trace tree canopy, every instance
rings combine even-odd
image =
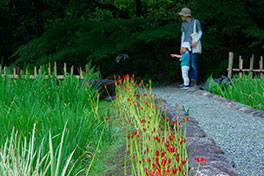
[[[213,2],[209,0],[180,0],[176,1],[170,0],[68,0],[61,1],[54,0],[2,0],[0,4],[0,20],[1,24],[0,29],[0,53],[6,64],[26,64],[39,65],[54,61],[82,65],[90,61],[101,67],[101,72],[105,76],[115,73],[135,73],[145,78],[160,79],[167,74],[169,80],[174,80],[180,77],[177,73],[179,69],[179,63],[169,57],[169,53],[178,53],[180,45],[181,34],[180,29],[181,22],[178,13],[182,7],[188,7],[192,9],[192,15],[201,21],[203,32],[202,42],[203,46],[203,53],[199,58],[200,76],[205,77],[212,73],[219,74],[225,74],[227,55],[228,51],[246,55],[261,54],[264,47],[264,27],[262,23],[264,19],[264,2],[255,0],[217,0]],[[116,58],[122,59],[116,62]],[[219,64],[215,65],[216,60]]]

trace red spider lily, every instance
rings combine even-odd
[[[143,162],[140,160],[139,163],[140,164]]]
[[[207,164],[205,163],[209,160],[204,160],[204,157],[200,157],[199,159],[199,157],[195,157],[195,159],[197,162],[198,163],[202,162],[205,166]]]
[[[161,168],[159,161],[159,158],[156,158],[156,163],[159,169],[160,168]]]
[[[165,138],[163,135],[162,142],[164,142]]]
[[[147,120],[143,119],[142,118],[141,123],[145,123],[146,121]]]
[[[185,140],[181,140],[180,143],[180,145],[182,145],[184,141]]]
[[[104,84],[105,89],[107,86],[107,84]]]
[[[142,96],[145,97],[143,96],[147,96],[147,93],[144,93]]]
[[[177,124],[177,120],[174,120],[173,123],[174,125]]]
[[[143,131],[146,132],[146,128],[143,128]]]
[[[156,170],[156,164],[154,163],[152,163],[153,170]],[[154,159],[153,158],[153,160],[154,160]]]
[[[130,76],[128,74],[122,77],[125,79],[125,80],[130,78]]]
[[[108,121],[108,117],[106,115],[105,120],[106,121]]]
[[[85,85],[85,88],[87,88],[87,85]]]
[[[164,157],[161,162],[161,164],[164,168],[167,162],[167,158],[165,157]]]
[[[178,106],[180,105],[176,104],[176,108],[180,107]]]
[[[135,157],[135,155],[133,155],[132,158],[133,160]]]
[[[164,132],[164,126],[163,126],[160,128],[162,132],[163,130]]]
[[[174,165],[172,169],[172,173],[175,174],[176,174],[178,170],[176,166]]]
[[[155,176],[162,176],[161,171],[161,169],[160,168],[156,168],[158,169],[154,172],[155,174]]]
[[[186,117],[184,118],[184,122],[186,122],[190,120],[188,119],[190,118]]]
[[[161,156],[163,159],[164,155],[165,157],[166,151],[162,152],[161,151]]]
[[[160,143],[160,139],[157,135],[156,139],[158,143]]]
[[[131,136],[128,134],[127,138],[130,139]]]
[[[177,150],[177,148],[173,146],[169,146],[171,147],[168,147],[168,151],[171,153],[175,153]]]
[[[170,157],[168,160],[168,164],[170,165],[172,161],[172,159]]]
[[[177,153],[176,155],[175,153],[175,158],[178,164],[179,162],[179,153]]]
[[[147,160],[149,162],[151,162],[151,158],[149,156]]]
[[[168,148],[170,145],[169,141],[167,140],[165,144],[165,148],[166,146]]]
[[[137,97],[138,95],[139,94],[135,94],[134,97]]]
[[[178,167],[179,172],[183,171],[182,170],[182,166],[181,163]]]
[[[185,165],[187,161],[187,157],[186,160],[182,160],[181,163],[183,165]]]
[[[149,174],[146,166],[144,169],[147,176],[149,176]]]
[[[169,137],[169,140],[172,141],[173,141],[175,137],[172,133]]]
[[[156,152],[156,156],[159,157],[160,155],[160,153],[158,149]]]
[[[170,120],[168,116],[166,119],[166,122],[170,122],[168,121]]]

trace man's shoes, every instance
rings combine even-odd
[[[196,87],[197,85],[197,80],[191,80],[191,87]]]
[[[189,89],[190,88],[189,84],[188,86],[182,85],[178,88],[183,89]]]

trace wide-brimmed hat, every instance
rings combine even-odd
[[[177,13],[181,16],[184,16],[189,17],[187,16],[192,17],[191,14],[191,10],[190,9],[185,7],[186,8],[183,8],[182,7],[181,12]]]
[[[182,48],[186,48],[190,51],[191,51],[191,47],[189,43],[190,42],[183,42],[181,46]]]

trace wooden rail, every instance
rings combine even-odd
[[[58,79],[64,79],[65,76],[69,75],[74,76],[78,79],[82,79],[84,78],[83,73],[89,74],[89,69],[88,65],[85,65],[85,70],[82,69],[82,67],[78,67],[79,75],[73,75],[74,73],[74,68],[73,64],[70,68],[70,72],[68,74],[67,69],[67,65],[68,64],[64,63],[63,72],[65,74],[61,75],[57,75],[57,64],[58,63],[54,62],[53,73],[52,72],[52,70],[51,63],[48,64],[48,75],[44,75],[45,79],[48,79],[52,77],[52,74]],[[10,72],[11,71],[9,67],[4,66],[2,70],[2,67],[0,63],[0,71],[3,78],[5,78],[6,77],[15,79],[20,78],[24,78],[35,79],[39,73],[40,74],[41,74],[42,66],[36,67],[35,65],[33,75],[29,75],[28,72],[28,70],[26,70],[25,75],[22,75],[22,70],[18,67],[13,67],[12,70],[13,74],[7,74],[7,68]],[[98,73],[99,75],[99,72]]]
[[[239,77],[241,78],[243,74],[243,73],[247,72],[258,73],[260,74],[260,79],[264,78],[263,77],[264,70],[263,67],[263,56],[260,57],[259,64],[259,69],[254,69],[254,56],[253,54],[251,58],[250,56],[250,64],[249,68],[243,68],[243,61],[242,56],[239,56],[239,68],[233,68],[234,58],[234,54],[233,52],[229,52],[228,64],[228,68],[227,69],[228,73],[227,77],[231,79],[233,75],[232,76],[233,72],[238,72]],[[252,74],[252,78],[253,76],[255,74]]]

